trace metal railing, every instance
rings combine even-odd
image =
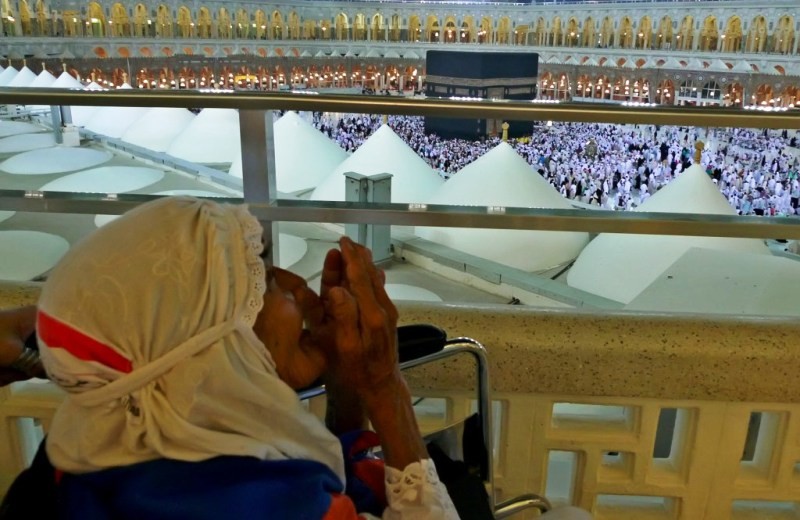
[[[486,118],[529,121],[546,120],[556,121],[779,129],[800,129],[800,117],[794,112],[759,112],[735,109],[669,107],[627,107],[598,104],[571,104],[545,105],[526,102],[486,101],[461,101],[371,96],[304,95],[270,92],[205,93],[197,91],[141,91],[133,90],[99,92],[22,89],[0,89],[0,104],[177,107],[239,108],[243,155],[269,157],[267,142],[272,133],[269,110],[282,110],[411,115],[462,118]],[[314,201],[280,200],[274,188],[274,174],[265,159],[263,168],[244,168],[244,196],[254,214],[263,221],[357,223],[447,227],[519,229],[729,237],[800,239],[800,220],[754,217],[635,212],[631,213],[482,206],[450,206],[415,204],[379,204]],[[37,212],[118,214],[155,197],[145,195],[73,194],[11,190],[0,190],[0,209]],[[257,172],[267,170],[267,182]]]

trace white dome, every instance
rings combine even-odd
[[[420,157],[398,137],[389,126],[384,124],[357,149],[354,153],[331,172],[311,194],[311,200],[343,201],[345,197],[345,172],[355,172],[368,177],[386,173],[392,174],[392,202],[426,202],[443,181]]]
[[[238,112],[233,109],[222,109],[206,108],[199,113],[179,136],[174,139],[167,150],[168,154],[178,158],[198,163],[232,163],[241,153],[241,149]]]
[[[139,119],[131,124],[121,136],[123,141],[155,151],[165,152],[176,137],[180,135],[196,117],[192,112],[183,108],[156,107],[148,109]]]
[[[567,275],[567,281],[570,286],[624,303],[629,303],[671,265],[692,247],[757,254],[770,255],[769,250],[762,240],[738,238],[616,234],[602,233],[584,249]],[[732,215],[736,213],[705,172],[695,164],[633,211]]]
[[[9,87],[28,87],[36,78],[36,74],[32,72],[29,68],[25,66],[21,69],[7,85]]]
[[[428,202],[432,204],[495,206],[514,207],[570,209],[571,205],[521,157],[506,143],[501,143],[490,151],[463,168],[440,187]],[[458,228],[420,228],[415,229],[417,235],[428,240],[480,257],[527,271],[539,271],[563,264],[575,258],[588,241],[588,235],[584,233],[514,230]]]
[[[114,138],[120,138],[130,126],[141,118],[148,110],[148,108],[142,107],[99,107],[93,112],[91,116],[84,125],[86,129],[99,134]]]

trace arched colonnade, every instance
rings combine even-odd
[[[514,14],[471,14],[469,6],[459,6],[459,13],[414,12],[407,10],[346,7],[340,10],[332,6],[329,14],[320,15],[320,10],[289,5],[282,6],[214,4],[116,2],[103,5],[96,1],[90,1],[80,8],[59,11],[50,7],[48,0],[0,0],[0,16],[5,36],[34,36],[220,39],[427,42],[566,47],[599,47],[603,48],[718,51],[728,53],[768,53],[794,54],[798,52],[797,26],[800,21],[794,12],[749,15],[733,13],[724,17],[690,10],[689,14],[673,16],[656,12],[637,15],[602,14],[584,15],[576,8],[572,15],[567,8],[554,15],[527,11]]]

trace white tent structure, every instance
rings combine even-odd
[[[179,136],[174,139],[167,150],[168,154],[178,158],[194,162],[208,164],[231,164],[241,153],[241,148],[238,111],[231,109],[224,109],[206,108],[199,113]]]
[[[46,70],[44,70],[38,74],[33,82],[27,86],[34,88],[47,88],[51,87],[56,81],[56,77]]]
[[[123,141],[158,152],[166,152],[171,143],[189,126],[196,116],[187,109],[181,108],[156,107],[149,109],[136,121],[131,124],[121,136]]]
[[[28,87],[36,78],[36,74],[32,71],[25,65],[14,77],[7,85],[9,87]]]
[[[75,88],[82,89],[83,85],[76,79],[71,75],[68,72],[64,71],[58,77],[53,84],[50,85],[51,88],[73,89]]]
[[[72,121],[76,126],[84,126],[98,107],[88,106],[70,106]],[[75,78],[64,70],[56,79],[55,82],[50,85],[50,88],[71,89],[83,89],[83,85]]]
[[[114,138],[120,138],[131,125],[142,117],[149,110],[144,107],[98,107],[84,125],[86,129],[98,134]]]
[[[473,162],[463,168],[440,187],[428,201],[433,204],[571,209],[571,205],[521,157],[514,150],[508,143],[503,142]],[[574,259],[590,239],[586,233],[462,228],[416,228],[416,234],[425,239],[480,257],[526,271],[540,271],[563,264]]]
[[[7,67],[0,75],[0,87],[8,86],[17,74],[19,72],[12,66]]]
[[[780,316],[800,316],[800,308],[797,304],[797,296],[800,292],[800,263],[793,259],[742,252],[723,251],[700,248],[691,248],[667,269],[651,284],[626,306],[627,310],[658,312],[671,312],[678,308],[681,312],[709,314]]]
[[[771,255],[763,240],[737,238],[615,234],[604,233],[595,238],[581,253],[567,275],[567,281],[570,286],[627,304],[637,296],[671,265],[691,248],[696,247],[731,252],[740,252],[762,255]],[[736,213],[705,172],[697,165],[693,165],[673,181],[652,196],[634,211],[732,215]]]
[[[426,202],[439,186],[444,182],[425,161],[418,156],[388,125],[384,124],[357,149],[354,153],[331,172],[312,193],[311,200],[343,201],[345,197],[345,182],[344,173],[353,172],[368,176],[373,176],[385,173],[392,173],[391,202],[414,203]]]
[[[104,90],[104,88],[94,81],[92,81],[84,87],[85,90],[94,91],[100,91]]]
[[[294,111],[288,111],[274,125],[275,158],[276,166],[276,186],[279,191],[289,193],[310,189],[319,185],[327,174],[348,158],[349,154],[319,131]],[[240,155],[231,166],[229,174],[241,178],[243,173]]]

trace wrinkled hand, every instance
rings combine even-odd
[[[28,380],[31,376],[8,367],[18,359],[24,347],[24,340],[35,330],[36,306],[25,307],[0,311],[0,386],[4,386],[16,381]]]
[[[324,309],[318,295],[308,287],[305,280],[301,277],[283,269],[272,267],[268,275],[268,286],[264,298],[264,309],[257,318],[253,328],[265,344],[275,362],[278,373],[281,379],[294,389],[299,389],[309,386],[317,380],[326,368],[326,358],[323,351],[317,345],[313,337],[319,334],[318,330],[324,318]]]
[[[326,258],[321,292],[327,315],[333,322],[334,345],[325,346],[329,359],[329,370],[333,378],[341,381],[346,380],[349,387],[367,401],[381,391],[391,391],[402,379],[399,371],[397,345],[397,330],[398,312],[385,291],[383,273],[373,265],[370,251],[344,236],[340,241],[341,253],[331,251]]]

